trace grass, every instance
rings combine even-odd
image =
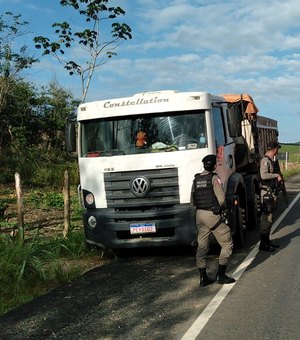
[[[300,164],[299,164],[296,166],[289,167],[287,168],[289,169],[281,171],[283,172],[283,174],[284,178],[286,179],[292,176],[300,173]]]
[[[68,238],[54,237],[50,239],[40,238],[31,240],[22,245],[8,235],[0,235],[0,315],[18,306],[31,300],[35,297],[42,295],[59,285],[63,283],[69,282],[78,277],[94,262],[99,263],[101,255],[99,252],[88,251],[85,245],[83,233],[78,231],[69,233]]]
[[[25,239],[23,244],[19,243],[17,238],[13,233],[16,228],[17,221],[15,217],[16,213],[5,212],[0,218],[0,315],[20,305],[48,292],[59,285],[73,280],[78,277],[89,268],[104,261],[112,259],[111,254],[100,250],[89,251],[85,244],[81,215],[82,209],[79,205],[77,195],[73,189],[71,203],[71,229],[67,237],[63,238],[61,218],[56,218],[53,226],[41,226],[32,228],[25,224]],[[63,210],[63,198],[61,194],[48,190],[25,189],[24,194],[24,205],[30,216],[44,210],[51,215],[51,209],[54,219],[57,214],[57,209]],[[0,206],[15,206],[14,190],[6,187],[1,193]]]
[[[0,280],[1,293],[0,298],[0,312],[3,313],[13,307],[25,302],[35,296],[39,292],[38,294],[42,294],[47,288],[53,280],[59,280],[59,277],[55,278],[51,272],[51,266],[47,265],[49,261],[50,250],[47,252],[47,248],[51,247],[51,243],[47,245],[46,243],[36,241],[21,245],[9,236],[6,235],[1,237],[0,242],[0,259],[0,270],[2,274]],[[57,256],[53,251],[51,257]]]
[[[281,144],[281,149],[280,147],[279,154],[283,157],[281,158],[285,159],[285,153],[288,152],[288,162],[295,163],[299,163],[300,161],[300,142],[299,145],[295,144]]]

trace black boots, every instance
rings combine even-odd
[[[225,273],[227,265],[219,265],[218,272],[216,277],[216,281],[220,284],[230,284],[235,282],[235,279],[231,277],[228,277]],[[214,281],[212,278],[208,277],[206,272],[206,268],[199,268],[200,276],[200,287],[204,287],[210,284],[214,283]]]
[[[277,244],[275,244],[271,241],[269,241],[269,244],[271,247],[277,249],[275,248],[279,248],[279,245]]]
[[[270,236],[268,234],[267,237],[268,235],[267,240],[269,245],[273,248],[279,248],[279,245],[274,243],[270,240]]]
[[[206,272],[206,268],[199,268],[200,278],[200,287],[204,287],[210,284],[214,283],[214,280],[208,277]]]
[[[229,277],[225,274],[226,268],[228,266],[224,265],[219,265],[218,271],[217,275],[216,280],[219,284],[230,284],[235,282],[235,279],[231,277]]]
[[[269,235],[263,235],[263,233],[260,237],[261,239],[260,243],[259,250],[271,252],[274,252],[276,247],[277,249],[279,246],[279,245],[272,243],[269,238]]]

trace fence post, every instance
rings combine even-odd
[[[24,222],[23,215],[24,217],[23,206],[23,202],[21,185],[21,181],[19,173],[15,173],[15,186],[17,198],[18,216],[18,239],[20,244],[23,244],[24,242]]]
[[[64,223],[63,236],[66,238],[68,236],[70,225],[70,187],[68,170],[65,170],[64,175],[63,195],[64,197]]]

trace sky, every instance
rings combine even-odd
[[[127,23],[132,29],[133,38],[122,43],[116,50],[117,55],[96,70],[86,101],[130,96],[145,91],[173,90],[180,91],[203,91],[215,94],[228,93],[247,93],[251,95],[259,109],[259,114],[277,120],[279,131],[279,142],[290,143],[300,142],[300,11],[299,0],[246,0],[111,0],[108,4],[118,6],[126,11],[125,16],[120,17],[118,21]],[[0,0],[0,15],[9,10],[15,14],[21,14],[23,20],[29,21],[28,34],[23,38],[27,45],[31,44],[32,55],[39,58],[40,62],[27,72],[28,79],[38,86],[49,84],[53,80],[72,92],[75,97],[80,98],[81,86],[79,78],[69,76],[60,63],[51,56],[41,57],[41,53],[33,48],[32,37],[37,35],[50,36],[53,32],[51,24],[66,21],[79,26],[75,13],[60,5],[58,0]]]

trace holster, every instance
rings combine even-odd
[[[269,188],[268,188],[266,193],[263,196],[263,210],[265,213],[269,213],[273,212],[274,206],[274,198],[272,192],[273,191]]]
[[[220,206],[213,206],[211,209],[214,215],[221,215],[222,210]]]

